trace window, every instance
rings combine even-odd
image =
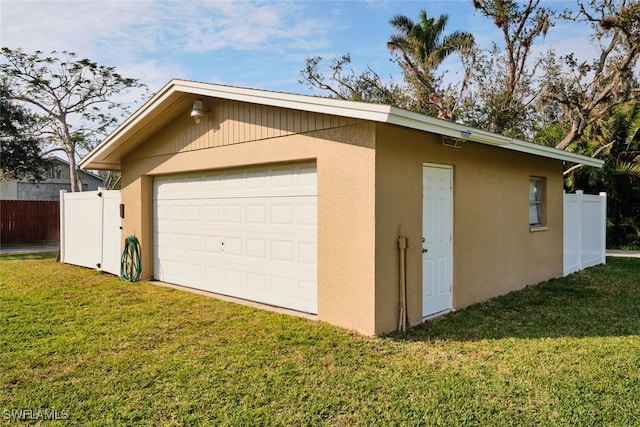
[[[529,182],[529,225],[535,227],[544,225],[544,178],[534,177],[530,177]]]

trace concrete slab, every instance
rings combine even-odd
[[[640,251],[634,251],[614,250],[607,250],[606,252],[606,256],[617,257],[623,257],[640,258]]]

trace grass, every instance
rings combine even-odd
[[[54,246],[59,245],[59,241],[55,240],[46,240],[42,241],[38,241],[18,242],[0,242],[0,247],[23,247],[27,248],[33,246],[40,246],[49,245]]]
[[[639,425],[640,417],[640,259],[609,259],[607,264],[456,312],[403,334],[398,333],[382,338],[367,338],[330,325],[249,308],[177,290],[142,283],[131,284],[91,270],[55,263],[50,254],[0,256],[0,423],[12,421],[16,410],[54,410],[68,418],[58,423],[81,425],[532,425]]]

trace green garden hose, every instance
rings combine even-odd
[[[139,279],[141,274],[140,245],[138,239],[133,235],[126,237],[124,250],[121,258],[120,275],[121,280],[131,282],[137,282]]]

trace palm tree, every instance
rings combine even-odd
[[[640,247],[640,102],[635,102],[613,111],[608,117],[597,122],[587,128],[585,134],[573,149],[583,154],[603,159],[605,163],[602,169],[586,168],[576,165],[565,173],[568,189],[582,189],[586,192],[606,191],[608,195],[607,217],[609,226],[608,235],[609,245],[616,247]]]
[[[390,20],[390,24],[397,30],[397,34],[392,35],[387,42],[387,46],[392,53],[399,52],[398,62],[402,68],[409,83],[417,83],[423,93],[422,100],[428,107],[437,111],[438,117],[451,119],[452,115],[451,109],[446,107],[439,85],[441,78],[435,75],[437,69],[447,57],[453,53],[460,53],[465,49],[471,48],[474,44],[473,34],[461,31],[456,31],[448,35],[443,35],[448,19],[448,15],[440,15],[437,19],[428,17],[425,9],[420,11],[418,24],[403,15],[396,15]],[[467,78],[464,79],[463,86],[465,86]]]

